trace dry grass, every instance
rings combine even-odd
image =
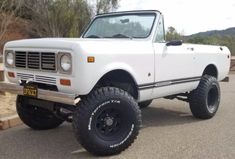
[[[7,31],[4,35],[2,39],[0,39],[0,54],[2,53],[4,44],[9,41],[15,40],[26,39],[31,37],[29,29],[29,25],[27,21],[19,18],[17,20],[8,27]]]

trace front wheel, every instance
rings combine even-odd
[[[191,92],[189,98],[190,107],[191,111],[194,116],[194,117],[202,119],[208,119],[213,117],[216,113],[219,107],[220,101],[220,88],[218,82],[216,78],[208,75],[204,75],[201,80],[197,89]]]
[[[129,147],[133,143],[137,136],[140,128],[141,122],[141,113],[137,103],[134,98],[126,92],[120,89],[112,87],[105,87],[94,91],[89,95],[81,100],[78,104],[78,110],[74,112],[73,121],[73,125],[75,133],[76,138],[85,149],[95,155],[111,155],[119,153]]]

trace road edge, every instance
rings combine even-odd
[[[18,126],[23,124],[19,117],[17,116],[19,115],[13,115],[9,116],[0,118],[0,130],[4,130]]]

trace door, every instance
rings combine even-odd
[[[194,48],[189,44],[173,44],[169,46],[166,45],[165,40],[163,18],[160,18],[156,32],[156,37],[153,43],[153,47],[155,52],[155,80],[153,94],[155,98],[181,93],[185,91],[192,90],[195,83],[197,81],[201,78],[195,76],[194,70],[195,68],[195,55]]]

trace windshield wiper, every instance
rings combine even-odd
[[[102,38],[96,35],[90,35],[84,38]]]
[[[107,38],[127,38],[132,39],[134,38],[127,35],[121,34],[116,34],[110,37],[104,37]],[[86,37],[84,38],[102,38],[100,36],[96,35],[90,35]]]
[[[127,38],[131,39],[134,38],[127,35],[121,34],[120,34],[116,34],[111,37],[113,38]]]

